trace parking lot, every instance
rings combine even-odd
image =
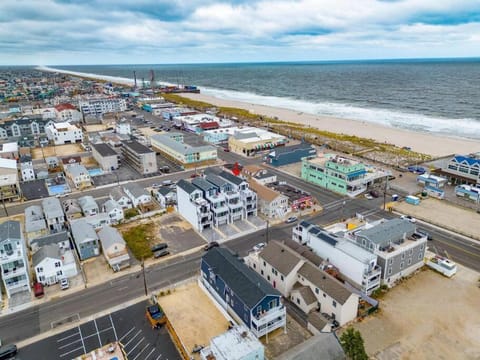
[[[141,302],[127,308],[90,321],[43,340],[20,349],[15,359],[20,360],[29,360],[34,359],[39,360],[72,359],[114,341],[119,341],[123,344],[129,360],[164,360],[181,359],[170,338],[166,328],[153,330],[144,315],[146,302]],[[52,323],[52,328],[57,325]]]

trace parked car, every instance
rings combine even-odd
[[[291,217],[290,217],[286,219],[285,223],[289,224],[292,223],[296,222],[299,219],[295,216]]]
[[[0,359],[12,359],[17,353],[17,346],[13,344],[9,344],[11,345],[0,346]]]
[[[230,149],[226,148],[224,148],[224,152],[230,152]]]
[[[161,185],[157,183],[154,183],[150,186],[153,186],[151,187],[155,189],[161,187]]]
[[[204,246],[204,251],[207,251],[215,247],[219,247],[219,243],[217,242],[213,241]]]
[[[162,182],[162,186],[169,186],[173,185],[173,181],[171,180],[166,180]]]
[[[60,279],[60,286],[61,290],[65,290],[69,288],[69,282],[68,278],[64,278]]]
[[[372,197],[377,198],[380,196],[379,192],[375,190],[371,190],[369,193]]]
[[[36,282],[33,286],[34,296],[38,298],[42,298],[44,295],[44,287],[42,283]]]
[[[411,216],[409,215],[403,215],[402,214],[401,219],[404,219],[410,221],[412,223],[416,223],[417,220]]]
[[[368,193],[364,194],[364,197],[369,200],[375,199],[374,198],[374,197]]]
[[[427,238],[427,240],[432,240],[432,237],[430,233],[422,229],[417,229],[417,233],[423,236],[426,236]]]
[[[151,247],[151,251],[155,253],[155,252],[163,250],[167,248],[168,248],[168,244],[164,243],[158,243]]]
[[[255,251],[259,251],[263,249],[266,245],[266,244],[262,242],[257,244],[253,247],[254,252]]]
[[[154,258],[159,258],[170,254],[168,250],[166,249],[165,249],[158,251],[154,252]]]
[[[198,174],[195,173],[191,174],[190,178],[195,178],[201,176]]]

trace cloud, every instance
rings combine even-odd
[[[428,55],[425,45],[434,46],[434,56],[479,56],[476,42],[480,36],[480,2],[468,0],[380,0],[260,0],[169,0],[49,0],[18,0],[0,3],[0,62],[7,64],[35,64],[42,60],[48,64],[89,63],[157,63],[236,61],[309,60],[329,58],[407,57]]]

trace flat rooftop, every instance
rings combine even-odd
[[[360,162],[355,160],[333,154],[326,153],[319,153],[317,157],[308,160],[308,162],[323,166],[324,166],[327,161],[335,161],[339,163],[347,166],[350,165],[355,165],[360,164]]]
[[[189,354],[191,352],[196,345],[208,346],[211,339],[223,333],[228,330],[229,322],[217,308],[212,301],[199,286],[196,282],[194,282],[175,289],[171,294],[164,296],[159,296],[158,301],[164,311],[172,326]],[[199,355],[195,353],[195,358],[199,360]]]

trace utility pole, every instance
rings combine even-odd
[[[265,233],[266,242],[268,245],[269,239],[269,220],[266,220],[266,235]]]
[[[142,257],[142,261],[141,263],[143,278],[144,286],[145,296],[149,295],[148,294],[148,291],[146,279],[145,267],[144,260]]]
[[[385,181],[384,195],[383,208],[384,212],[386,209],[386,199],[388,184],[388,174]]]
[[[3,190],[2,192],[1,190],[1,198],[3,206],[6,216],[7,217],[9,216],[5,203]]]

